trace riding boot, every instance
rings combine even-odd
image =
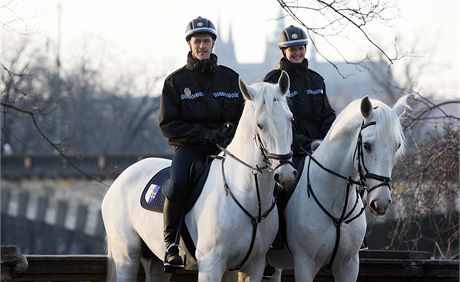
[[[164,222],[164,238],[166,245],[166,250],[164,262],[164,271],[170,273],[175,272],[175,270],[184,268],[184,266],[182,258],[179,254],[179,249],[180,229],[182,222],[183,218],[182,213],[182,207],[181,203],[173,202],[165,198],[164,206],[163,210]]]
[[[275,272],[276,271],[274,267],[269,264],[267,260],[265,266],[265,267],[262,279],[265,280],[272,279]]]
[[[283,237],[281,233],[283,231],[279,230],[277,233],[275,238],[270,248],[276,250],[282,250],[284,247],[284,242]]]
[[[368,250],[368,247],[367,242],[365,236],[364,239],[361,245],[360,250],[361,251]]]

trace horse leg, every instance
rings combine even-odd
[[[273,275],[273,278],[269,279],[263,279],[264,282],[281,282],[282,273],[282,269],[278,268],[275,268],[275,271]],[[241,272],[239,272],[238,275],[238,282],[251,282],[251,279],[249,275],[245,273]]]
[[[273,277],[271,280],[267,280],[270,281],[277,282],[281,282],[282,275],[282,271],[284,271],[280,268],[275,268],[275,274],[274,272]]]
[[[172,274],[164,272],[163,262],[159,259],[157,258],[153,258],[151,259],[143,259],[142,261],[144,266],[146,277],[146,282],[167,282],[169,281]]]
[[[134,240],[131,236],[131,240],[122,240],[118,237],[116,241],[114,237],[108,236],[107,239],[107,243],[109,258],[109,267],[112,260],[115,266],[116,272],[116,281],[119,282],[125,282],[136,281],[140,262],[141,251],[139,238],[135,239]],[[108,275],[107,278],[110,279],[114,279]],[[115,281],[115,280],[106,280],[109,281]]]
[[[359,272],[359,257],[358,255],[352,259],[345,264],[342,264],[340,268],[334,268],[333,266],[332,273],[336,282],[352,282],[357,281],[358,276]]]
[[[234,282],[238,281],[238,272],[236,271],[226,271],[224,274],[223,279],[222,277],[222,282]]]
[[[142,256],[140,261],[143,267],[145,275],[145,282],[151,282],[150,277],[150,273],[151,259],[145,258],[143,257]]]
[[[249,277],[246,273],[242,272],[238,272],[238,280],[236,281],[241,282],[250,282],[250,278]]]
[[[310,259],[307,258],[306,253],[302,258],[298,256],[294,256],[294,267],[295,281],[312,282],[313,282],[314,279],[319,270],[314,267],[316,266],[315,262]]]
[[[248,276],[247,281],[261,281],[263,276],[263,274],[265,267],[266,259],[265,261],[265,256],[264,256],[259,259],[254,259],[251,264],[247,265],[249,266],[244,267],[244,270]]]
[[[222,281],[225,269],[225,266],[222,260],[218,258],[212,257],[209,258],[205,260],[207,261],[201,260],[197,261],[198,265],[198,281],[201,282],[207,282]]]

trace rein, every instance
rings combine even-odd
[[[273,171],[285,164],[293,164],[290,160],[292,156],[292,150],[290,153],[281,155],[279,154],[270,154],[263,145],[258,134],[257,135],[260,149],[264,158],[265,165],[261,167],[257,165],[254,167],[240,159],[223,147],[219,145],[216,146],[223,152],[223,156],[216,156],[217,159],[222,159],[221,168],[224,187],[226,195],[230,195],[233,200],[242,211],[250,218],[252,225],[252,234],[249,248],[243,260],[235,267],[229,268],[230,271],[237,270],[241,268],[247,261],[252,251],[255,241],[259,223],[269,215],[276,205],[276,199],[274,196],[271,206],[262,214],[262,206],[260,196],[260,190],[257,175],[265,170],[269,171]],[[234,159],[240,163],[251,169],[255,184],[257,193],[258,211],[257,216],[253,216],[238,200],[228,185],[226,179],[225,174],[224,163],[226,159],[226,155]],[[270,159],[279,160],[279,164],[272,169]]]
[[[326,215],[331,218],[336,228],[336,239],[332,255],[330,261],[327,266],[327,270],[331,268],[337,254],[341,232],[341,226],[343,223],[348,224],[363,214],[366,204],[364,204],[360,211],[355,216],[351,217],[357,206],[358,202],[361,197],[360,190],[365,190],[369,193],[375,189],[382,186],[388,186],[391,191],[390,184],[391,178],[370,173],[364,163],[364,158],[362,146],[362,130],[372,125],[376,125],[375,121],[367,123],[363,121],[360,129],[356,146],[354,153],[353,158],[358,160],[358,164],[359,180],[356,180],[351,177],[346,177],[325,167],[308,152],[305,149],[304,152],[309,156],[309,160],[307,170],[307,188],[308,198],[311,195],[317,204]],[[345,202],[341,214],[339,218],[334,217],[321,203],[316,196],[312,188],[310,180],[310,165],[312,160],[322,169],[342,179],[346,180],[347,184],[347,188]],[[346,213],[350,192],[351,185],[357,185],[361,189],[355,189],[356,193],[356,200],[351,210],[347,213]],[[368,178],[377,180],[383,182],[367,189],[365,182]],[[365,172],[363,174],[363,167]]]

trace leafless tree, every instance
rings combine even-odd
[[[362,59],[357,62],[348,60],[346,55],[343,54],[340,47],[335,44],[332,39],[339,37],[346,32],[358,35],[381,55],[390,64],[401,57],[406,55],[406,52],[396,50],[395,54],[390,54],[386,49],[373,38],[368,30],[369,26],[376,25],[385,26],[390,25],[390,21],[398,17],[398,12],[394,3],[390,0],[351,1],[345,0],[324,1],[322,0],[302,0],[290,1],[276,0],[285,12],[287,17],[291,17],[301,26],[303,26],[309,35],[310,40],[316,53],[331,64],[344,77],[337,65],[318,47],[317,41],[321,40],[328,45],[331,46],[344,62],[351,64],[358,64],[369,59],[368,55],[364,54]],[[309,19],[308,23],[303,19]]]
[[[170,150],[158,128],[157,113],[159,106],[159,93],[153,93],[153,89],[161,80],[162,74],[157,74],[149,79],[150,85],[140,90],[128,73],[112,82],[109,86],[105,83],[100,71],[92,67],[91,60],[82,58],[77,65],[69,67],[58,76],[53,63],[45,54],[43,50],[38,49],[30,50],[30,45],[24,44],[10,61],[1,64],[2,68],[1,77],[4,87],[0,89],[2,121],[2,144],[9,143],[18,154],[53,154],[53,150],[62,156],[72,167],[72,163],[68,156],[80,156],[100,154],[109,154],[116,155],[123,154],[146,155],[164,154]],[[56,95],[55,83],[59,83],[59,95]]]
[[[446,259],[458,259],[459,225],[459,219],[458,215],[460,194],[459,188],[459,164],[460,132],[458,110],[460,100],[440,101],[419,97],[415,110],[412,115],[406,122],[406,130],[410,144],[410,149],[406,155],[399,163],[395,171],[394,209],[396,214],[396,220],[389,235],[391,239],[389,248],[416,250],[430,246],[434,257]],[[452,113],[452,108],[457,108],[457,112]]]

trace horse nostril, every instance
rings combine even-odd
[[[274,176],[274,180],[278,183],[280,183],[280,177],[279,173],[276,173]]]
[[[390,206],[392,202],[391,198],[390,200],[389,198],[388,205]]]

